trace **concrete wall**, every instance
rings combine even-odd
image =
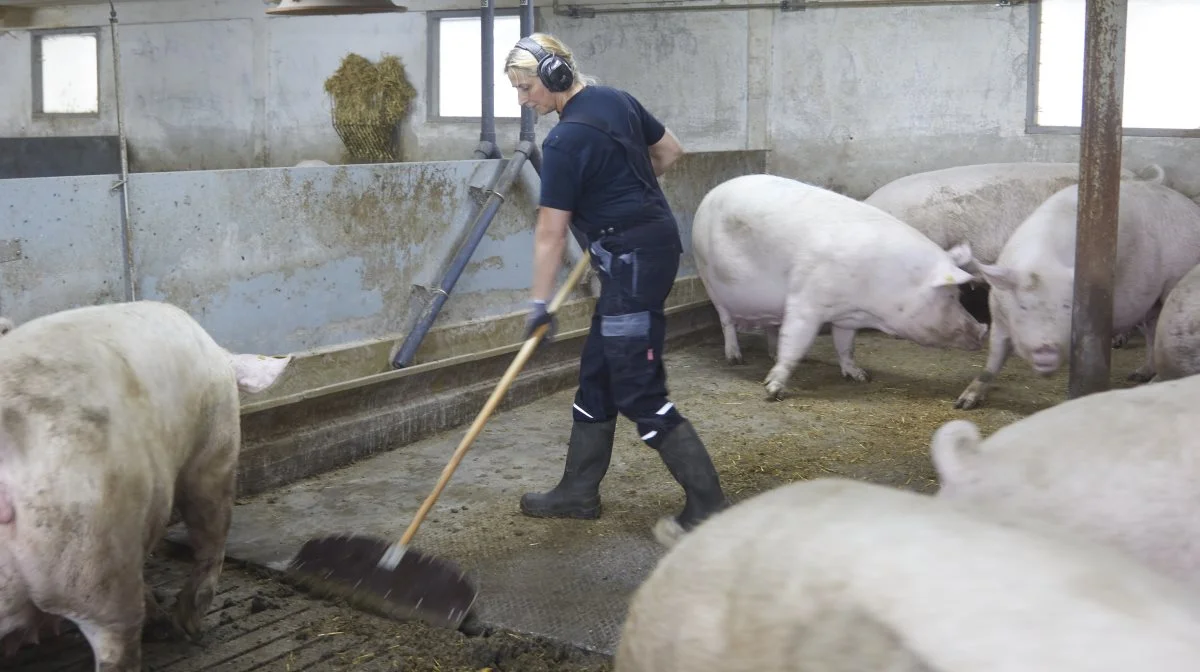
[[[130,185],[133,276],[138,298],[169,301],[189,311],[221,343],[238,351],[292,352],[406,333],[415,285],[436,286],[471,221],[471,186],[490,187],[503,161],[462,161],[352,166],[192,171],[132,175]],[[115,176],[0,180],[0,312],[20,322],[70,307],[124,300],[120,193],[111,190]],[[511,189],[434,326],[489,319],[524,309],[531,277],[533,202],[524,188]],[[724,152],[688,155],[673,170],[663,186],[689,243],[691,217],[702,195],[722,180],[766,168],[763,152]],[[681,261],[680,277],[695,274],[690,253]]]
[[[126,125],[133,171],[165,171],[292,166],[304,158],[340,163],[343,145],[331,125],[324,80],[336,70],[345,54],[351,51],[373,59],[388,53],[398,55],[418,93],[412,114],[402,128],[405,161],[456,160],[471,157],[479,136],[479,122],[427,121],[427,14],[418,11],[385,15],[267,18],[263,3],[228,0],[197,0],[193,2],[118,2],[120,50]],[[538,28],[559,32],[577,49],[582,66],[606,83],[633,88],[682,137],[690,151],[706,151],[748,148],[744,130],[746,49],[712,53],[705,45],[723,40],[730,26],[746,26],[746,13],[640,17],[623,16],[580,23],[538,11]],[[77,5],[33,12],[37,28],[101,26],[102,113],[99,118],[63,121],[34,118],[31,113],[30,72],[31,36],[27,30],[13,30],[0,37],[0,89],[0,137],[116,133],[115,100],[107,6]],[[506,152],[517,141],[519,119],[497,119],[499,139]],[[677,74],[697,66],[714,73],[709,80],[686,83]],[[478,8],[477,3],[441,3],[437,9]],[[539,120],[539,138],[556,122],[553,116]],[[506,81],[499,81],[498,95],[516,95]],[[657,63],[649,75],[639,62]],[[511,0],[498,4],[499,9],[517,7]],[[651,30],[660,37],[645,41]]]
[[[538,11],[538,28],[559,34],[574,48],[583,68],[604,82],[630,89],[673,128],[692,151],[772,149],[769,170],[862,197],[889,179],[920,170],[985,161],[1078,159],[1078,135],[1030,135],[1025,132],[1030,8],[1024,3],[1004,8],[994,4],[912,7],[814,8],[797,13],[772,10],[604,14],[579,19],[556,15],[548,5]],[[462,0],[409,3],[411,12],[396,15],[266,18],[263,3],[237,0],[118,2],[130,138],[135,169],[151,171],[293,165],[304,157],[338,161],[342,147],[330,124],[323,82],[350,49],[372,58],[387,52],[399,54],[420,94],[404,130],[405,159],[415,161],[469,158],[479,137],[477,123],[426,120],[426,15],[422,9],[473,9],[479,4]],[[98,122],[47,123],[29,118],[29,37],[18,29],[0,40],[0,135],[114,133],[108,37],[102,45],[105,110]],[[1129,168],[1157,160],[1168,170],[1168,183],[1191,194],[1200,193],[1200,167],[1191,160],[1200,139],[1128,137],[1124,151]],[[38,26],[107,25],[107,4],[35,11],[32,22]],[[504,148],[516,142],[518,121],[500,119],[497,132]],[[579,2],[612,11],[611,0]],[[554,122],[553,114],[539,123],[539,138]],[[498,9],[516,7],[516,0],[500,0]],[[498,95],[512,95],[503,80]]]
[[[770,113],[771,171],[819,184],[861,199],[889,180],[916,172],[963,164],[1002,161],[1078,161],[1080,136],[1025,133],[1028,75],[1029,7],[981,5],[860,9],[831,9],[776,15],[772,37],[774,65]],[[1166,183],[1190,195],[1200,194],[1200,165],[1194,159],[1200,138],[1125,137],[1123,147],[1123,164],[1134,171],[1156,161],[1167,171]]]

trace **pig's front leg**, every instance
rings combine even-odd
[[[1156,371],[1154,360],[1154,342],[1158,316],[1157,311],[1139,326],[1145,340],[1145,360],[1143,364],[1128,375],[1128,380],[1143,383],[1151,381],[1155,377]]]
[[[1153,354],[1154,350],[1154,341],[1157,324],[1162,309],[1161,302],[1156,302],[1137,327],[1143,334],[1145,342],[1145,349],[1146,355],[1144,364],[1127,376],[1127,380],[1144,383],[1148,382],[1155,377],[1156,372]]]
[[[1011,353],[1011,343],[1002,317],[993,312],[992,317],[992,323],[989,330],[989,348],[985,371],[975,378],[960,395],[955,403],[955,408],[967,410],[978,407],[985,399],[992,383]]]
[[[144,589],[145,616],[143,637],[151,641],[166,641],[178,639],[183,633],[175,626],[169,612],[164,609],[162,604],[151,587],[147,584]]]
[[[840,369],[844,377],[860,382],[869,382],[870,374],[858,366],[854,360],[854,341],[857,330],[832,326],[832,338],[839,360]]]
[[[739,365],[744,363],[743,357],[739,347],[737,330],[729,311],[714,301],[713,304],[718,314],[723,334],[725,355],[727,362],[734,365]]]

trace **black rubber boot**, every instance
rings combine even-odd
[[[710,516],[728,507],[729,503],[723,493],[716,470],[706,449],[689,421],[683,420],[666,438],[659,448],[660,456],[672,475],[684,489],[686,500],[682,512],[673,518],[661,519],[655,529],[655,535],[663,545],[671,546],[684,533],[691,530]]]
[[[598,423],[574,422],[568,446],[563,476],[555,488],[545,493],[527,493],[520,499],[520,509],[525,515],[542,518],[563,518],[594,519],[599,517],[601,510],[599,486],[610,464],[616,423],[615,419]]]

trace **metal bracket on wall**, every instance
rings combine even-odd
[[[470,185],[468,188],[468,193],[470,197],[478,206],[482,206],[487,199],[490,192],[490,186],[487,188],[475,185]]]
[[[779,8],[781,12],[786,12],[805,11],[807,8],[807,0],[780,0]]]

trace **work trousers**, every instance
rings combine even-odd
[[[619,413],[636,423],[640,437],[651,448],[657,449],[667,434],[685,419],[669,399],[665,371],[662,358],[665,338],[664,304],[675,280],[681,254],[676,246],[642,247],[625,251],[619,244],[601,239],[591,244],[592,264],[602,284],[582,354],[578,388],[573,405],[573,418],[580,422],[601,422],[613,419]]]

